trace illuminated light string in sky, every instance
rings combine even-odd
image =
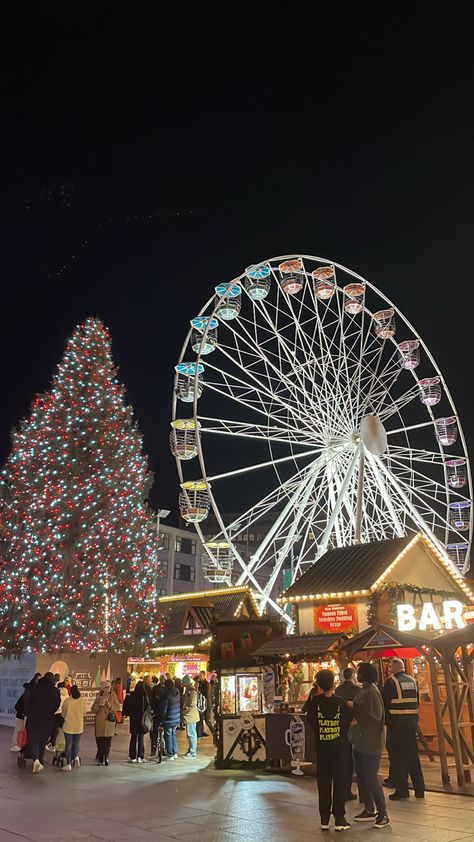
[[[192,209],[183,211],[163,212],[156,212],[141,214],[132,214],[121,217],[112,217],[98,224],[90,235],[80,243],[75,252],[71,254],[57,270],[46,272],[48,278],[60,277],[76,263],[81,258],[97,236],[110,226],[128,223],[146,223],[161,222],[168,219],[176,218],[180,218],[198,215],[199,211]]]

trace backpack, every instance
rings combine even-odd
[[[197,701],[196,706],[199,713],[204,713],[207,709],[207,701],[205,697],[202,693],[198,692],[197,697]]]

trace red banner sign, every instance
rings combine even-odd
[[[314,608],[314,630],[318,631],[335,633],[339,632],[358,631],[358,625],[357,606],[350,604],[328,604],[318,606]]]

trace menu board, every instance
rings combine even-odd
[[[357,605],[351,604],[325,604],[314,607],[314,632],[337,633],[358,632],[358,620]]]

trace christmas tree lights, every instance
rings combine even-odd
[[[100,320],[90,318],[71,336],[49,392],[35,397],[29,418],[22,421],[14,434],[11,453],[0,478],[0,650],[7,652],[68,650],[77,651],[139,652],[156,644],[162,630],[157,614],[154,585],[158,571],[156,528],[147,500],[152,477],[142,450],[142,438],[133,419],[131,407],[124,405],[124,389],[118,381],[111,353],[110,336]]]

